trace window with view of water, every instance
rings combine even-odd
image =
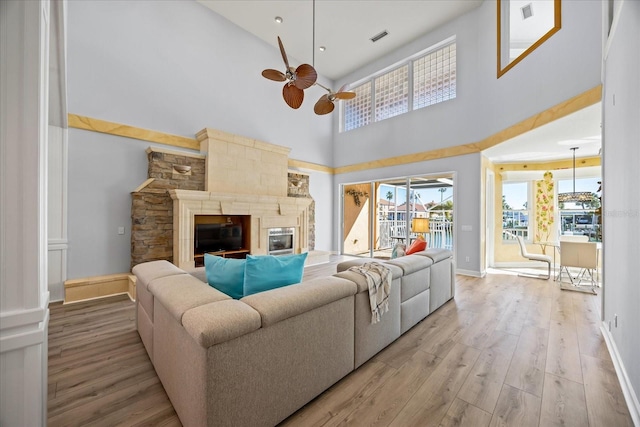
[[[582,193],[591,193],[591,197],[577,202],[558,202],[558,210],[560,214],[560,234],[565,235],[584,235],[588,236],[590,241],[601,241],[601,214],[600,209],[601,205],[598,191],[600,188],[600,178],[579,178],[575,180],[575,192]],[[570,193],[574,192],[574,183],[572,179],[566,180],[558,180],[558,193]]]
[[[529,216],[530,218],[528,195],[529,197],[529,184],[526,182],[503,182],[502,203],[503,240],[515,240],[517,236],[522,236],[525,240],[529,240]]]
[[[455,37],[451,37],[435,46],[397,63],[392,71],[384,71],[373,75],[350,90],[356,93],[356,98],[341,103],[342,119],[341,131],[349,131],[369,124],[374,121],[379,121],[444,101],[456,98],[456,46]]]

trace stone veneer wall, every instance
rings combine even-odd
[[[310,198],[312,201],[309,207],[308,251],[311,251],[315,249],[315,202],[310,194],[309,187],[309,183],[310,179],[309,175],[288,171],[288,182],[287,197],[293,197]]]
[[[148,177],[154,179],[138,191],[132,192],[131,261],[131,268],[142,262],[157,260],[164,260],[173,261],[173,201],[168,192],[171,189],[178,189],[204,191],[205,185],[205,155],[195,155],[183,154],[164,150],[148,149]],[[186,165],[191,166],[191,170],[183,175],[174,170],[173,165]]]

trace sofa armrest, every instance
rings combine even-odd
[[[287,319],[347,297],[355,295],[357,291],[357,285],[349,280],[329,276],[271,290],[254,294],[243,298],[239,301],[246,303],[260,313],[263,328]]]
[[[225,300],[210,303],[186,311],[182,317],[182,324],[187,331],[202,347],[207,348],[216,344],[230,340],[259,329],[261,325],[261,319],[260,314],[248,305],[236,300]]]

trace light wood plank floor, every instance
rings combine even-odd
[[[599,328],[598,298],[592,295],[559,290],[556,282],[493,274],[481,279],[458,275],[456,297],[406,333],[390,346],[283,422],[281,426],[332,426],[336,425],[375,426],[633,426],[608,352]],[[155,373],[135,329],[135,306],[125,295],[68,305],[52,304],[49,337],[49,426],[105,426],[126,425],[179,426],[180,422]],[[306,268],[304,280],[331,274],[342,257],[333,257],[331,263]]]

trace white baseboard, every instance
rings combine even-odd
[[[622,390],[624,396],[632,419],[636,426],[640,426],[640,404],[638,398],[638,396],[634,390],[623,363],[612,335],[608,329],[605,322],[602,323],[600,328],[610,353]]]
[[[479,271],[468,270],[462,269],[456,269],[456,274],[458,274],[468,276],[481,278],[484,277],[484,273]]]
[[[534,261],[532,262],[516,261],[514,262],[494,262],[493,268],[547,268],[547,263]]]

